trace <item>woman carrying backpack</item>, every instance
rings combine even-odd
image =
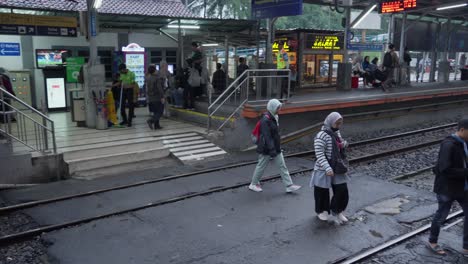
[[[348,178],[346,174],[347,170],[345,163],[345,156],[344,151],[348,144],[342,137],[339,130],[343,123],[343,118],[338,112],[333,112],[328,115],[320,132],[317,133],[314,142],[316,161],[310,184],[311,187],[314,186],[315,209],[319,219],[323,221],[333,220],[339,224],[349,221],[343,213],[347,206],[349,198],[347,184]],[[333,196],[331,202],[329,190],[331,187],[333,191]]]
[[[294,185],[293,183],[285,163],[280,144],[279,126],[278,119],[279,121],[278,113],[282,106],[281,102],[276,99],[271,99],[267,105],[267,112],[262,117],[260,121],[260,131],[257,143],[257,153],[259,154],[259,158],[249,189],[256,192],[261,192],[263,191],[260,184],[260,180],[270,160],[273,160],[280,171],[281,178],[286,188],[287,193],[293,192],[299,190],[302,186]]]

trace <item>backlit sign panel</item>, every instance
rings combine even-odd
[[[417,0],[382,0],[380,5],[379,12],[380,13],[395,13],[402,12],[408,10],[413,9],[417,7]]]
[[[343,49],[344,42],[343,40],[343,36],[333,35],[308,34],[306,43],[306,47],[307,49],[316,50],[339,50]]]
[[[65,85],[65,79],[63,78],[47,78],[46,81],[47,100],[48,108],[50,109],[65,108],[66,106]]]

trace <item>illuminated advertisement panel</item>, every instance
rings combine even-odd
[[[313,34],[309,34],[307,35],[306,44],[306,49],[311,50],[342,50],[344,46],[344,38],[343,36],[333,35]]]
[[[46,81],[47,99],[48,109],[66,108],[65,84],[65,79],[63,78],[47,78]]]

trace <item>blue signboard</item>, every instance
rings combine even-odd
[[[20,56],[21,54],[20,44],[18,43],[10,43],[0,42],[0,56]]]
[[[370,44],[352,43],[348,43],[347,48],[349,49],[347,50],[365,51],[383,51],[383,44]]]
[[[91,36],[95,37],[97,36],[96,27],[96,13],[94,12],[90,12],[90,26]]]
[[[301,15],[302,13],[303,0],[252,0],[252,18],[255,19],[273,18],[275,17],[290,16]]]

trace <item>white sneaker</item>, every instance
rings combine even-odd
[[[289,193],[294,192],[300,189],[302,187],[298,185],[293,185],[295,184],[291,185],[286,188],[286,192]]]
[[[261,192],[263,191],[260,185],[261,184],[253,185],[255,184],[250,184],[249,187],[249,189],[255,192]]]
[[[323,212],[317,215],[318,218],[322,221],[328,221],[328,220],[329,215],[328,212],[324,211],[326,212]]]
[[[339,218],[342,222],[346,222],[345,223],[349,221],[347,217],[342,213],[338,214],[338,220]]]
[[[329,216],[328,220],[332,223],[336,224],[337,225],[342,225],[343,223],[343,221],[337,216],[332,214],[332,215]]]

